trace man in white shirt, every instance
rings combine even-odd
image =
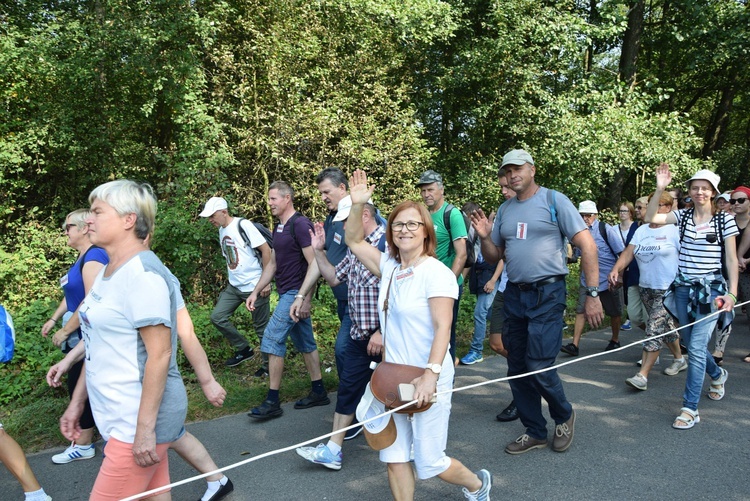
[[[222,292],[211,315],[211,322],[227,339],[235,349],[234,356],[226,360],[225,365],[229,367],[236,366],[253,356],[254,352],[246,339],[230,321],[230,317],[247,298],[254,289],[261,275],[263,266],[267,266],[271,258],[271,248],[255,225],[249,221],[229,215],[226,199],[219,197],[211,197],[200,214],[219,229],[219,237],[222,253],[226,258],[229,284]],[[260,341],[270,317],[270,285],[261,292],[252,314],[254,329]],[[264,357],[262,367],[254,374],[257,378],[268,374],[268,358]],[[256,252],[260,251],[260,261]]]

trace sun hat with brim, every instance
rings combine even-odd
[[[209,217],[219,210],[227,209],[228,207],[227,201],[221,197],[211,197],[205,205],[204,210],[198,215],[201,217]]]
[[[582,214],[598,214],[598,211],[595,202],[587,200],[580,203],[578,208],[578,212]]]
[[[720,176],[715,173],[711,171],[706,169],[702,169],[697,172],[689,179],[685,182],[689,190],[692,181],[699,180],[703,180],[707,181],[711,184],[713,188],[716,193],[721,193],[718,187],[720,180]]]
[[[375,398],[368,382],[363,396],[358,405],[356,411],[357,420],[362,423],[366,440],[372,449],[379,451],[390,446],[395,442],[396,436],[396,427],[391,414],[382,416],[385,412],[385,406]],[[364,422],[372,418],[377,418],[368,422]]]

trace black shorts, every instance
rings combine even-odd
[[[622,294],[623,288],[618,288],[616,291],[606,290],[599,291],[599,296],[605,315],[611,317],[620,317],[622,313],[621,309],[622,303]],[[579,289],[579,295],[576,309],[576,313],[580,314],[584,313],[584,305],[586,297],[586,288],[582,286]]]

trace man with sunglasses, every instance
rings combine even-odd
[[[620,347],[619,334],[621,323],[622,287],[615,290],[609,290],[607,278],[624,248],[624,243],[615,228],[597,220],[598,212],[596,205],[593,201],[587,200],[579,204],[579,212],[596,244],[598,252],[598,292],[605,314],[611,318],[612,330],[612,336],[605,350],[611,350]],[[586,272],[582,272],[577,308],[573,342],[562,347],[561,351],[572,356],[578,356],[580,339],[585,325],[584,307],[587,290]]]
[[[500,206],[493,226],[480,209],[472,214],[472,222],[482,242],[482,254],[490,263],[505,258],[508,280],[504,295],[506,319],[502,337],[508,352],[508,376],[519,375],[552,367],[562,343],[563,319],[566,301],[567,250],[563,236],[581,249],[582,267],[589,279],[585,308],[586,321],[597,327],[602,321],[602,307],[598,295],[598,266],[595,243],[575,207],[565,195],[556,191],[549,194],[555,201],[554,208],[548,203],[548,190],[535,183],[536,166],[530,154],[517,148],[504,155],[501,166],[510,187],[517,194]],[[521,421],[526,429],[524,433],[505,447],[508,454],[520,454],[547,446],[547,422],[542,412],[541,399],[546,399],[555,427],[552,449],[556,452],[565,452],[571,445],[574,437],[575,413],[563,390],[562,382],[555,369],[545,372],[511,380],[510,384]]]

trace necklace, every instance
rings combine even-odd
[[[404,270],[416,267],[417,266],[428,257],[423,255],[423,256],[419,257],[415,262],[407,265],[406,264],[402,262],[401,265],[401,270]]]

